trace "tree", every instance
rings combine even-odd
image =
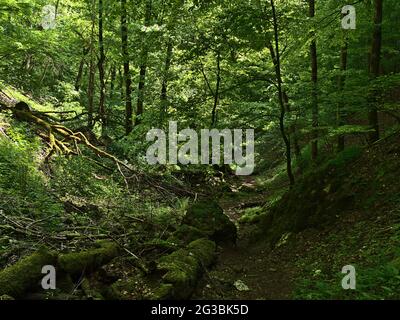
[[[99,13],[98,22],[98,29],[99,36],[98,34],[99,40],[98,39],[99,47],[99,53],[100,55],[98,63],[99,75],[100,88],[99,111],[99,116],[101,121],[102,129],[102,136],[106,135],[107,120],[105,106],[106,91],[105,74],[105,58],[106,60],[104,49],[103,25],[103,0],[99,0],[98,5],[98,15]]]
[[[91,0],[91,23],[90,42],[89,53],[90,51],[89,64],[89,81],[87,95],[88,93],[88,127],[89,129],[93,128],[94,124],[94,119],[93,121],[95,90],[95,76],[96,72],[95,63],[95,9],[95,0]]]
[[[312,25],[310,49],[311,69],[311,82],[312,88],[311,92],[312,116],[312,125],[313,129],[312,133],[311,152],[311,158],[315,161],[318,155],[318,113],[319,115],[318,106],[318,68],[317,55],[316,34],[314,21],[315,13],[315,0],[309,0],[309,16],[312,21]]]
[[[141,122],[141,117],[143,113],[144,97],[144,93],[146,81],[146,76],[149,50],[147,41],[146,36],[147,29],[141,34],[142,45],[142,49],[140,59],[140,71],[139,76],[138,91],[136,112],[135,121],[135,126]],[[144,28],[146,29],[150,25],[152,14],[152,0],[147,0],[146,2],[144,22]]]
[[[287,172],[291,186],[295,184],[294,176],[292,172],[291,147],[290,141],[286,133],[285,126],[284,124],[286,111],[284,100],[282,87],[281,66],[280,56],[278,24],[274,0],[270,0],[272,12],[273,23],[274,35],[275,49],[276,63],[275,68],[276,76],[278,91],[278,99],[280,107],[279,125],[281,134],[285,144],[286,148],[286,164]]]
[[[132,91],[131,86],[130,63],[128,47],[128,35],[127,12],[127,0],[121,0],[121,16],[120,14],[121,22],[121,39],[123,62],[123,78],[125,86],[125,134],[128,135],[132,131],[133,125],[133,119],[132,96],[131,98]]]
[[[374,15],[374,24],[370,56],[369,69],[371,79],[376,79],[380,74],[380,61],[381,57],[382,35],[383,6],[383,0],[374,0],[374,6],[375,10]],[[370,108],[368,114],[369,123],[372,130],[369,135],[369,140],[371,143],[377,141],[379,138],[379,131],[378,108],[378,93],[376,90],[372,90],[370,101]]]

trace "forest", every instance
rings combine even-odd
[[[400,299],[400,57],[400,1],[391,0],[0,0],[0,300],[395,300]]]

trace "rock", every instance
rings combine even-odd
[[[235,288],[239,291],[248,291],[250,290],[248,286],[241,280],[238,280],[234,282],[234,284]]]
[[[171,238],[167,240],[174,242],[174,241],[179,242],[183,242],[183,244],[187,244],[197,239],[207,237],[213,234],[209,231],[205,230],[201,230],[193,226],[192,226],[185,224],[181,224],[173,234]]]
[[[211,265],[215,258],[215,253],[216,247],[215,243],[207,239],[203,238],[204,239],[198,239],[192,242],[184,249],[177,250],[169,255],[161,257],[158,261],[157,268],[159,272],[163,273],[162,282],[159,288],[151,299],[185,299],[189,298],[195,288],[197,281],[200,276],[203,269]]]
[[[91,249],[79,252],[63,254],[59,256],[58,260],[58,264],[62,270],[72,275],[81,275],[83,271],[90,273],[111,261],[111,260],[117,256],[119,252],[118,247],[115,243],[106,241],[100,241],[96,244],[98,244],[99,248]]]
[[[43,266],[48,265],[56,265],[57,256],[45,249],[42,249],[37,252],[30,255],[22,259],[12,266],[6,268],[0,272],[0,295],[8,295],[17,298],[21,298],[25,293],[28,290],[36,285],[39,289],[40,281],[44,276],[41,271]]]
[[[224,214],[222,209],[216,202],[211,200],[212,201],[203,201],[197,202],[190,206],[184,219],[183,220],[183,224],[193,227],[205,234],[212,240],[219,244],[222,243],[229,243],[236,244],[237,232],[235,224]]]

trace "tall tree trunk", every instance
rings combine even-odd
[[[318,75],[317,54],[316,39],[316,34],[314,28],[314,24],[311,33],[312,40],[310,46],[311,70],[311,74],[312,90],[311,94],[312,104],[312,126],[313,128],[312,132],[311,153],[312,160],[316,160],[318,153],[318,117],[318,93],[317,89]],[[315,0],[309,0],[309,17],[314,19],[315,15]]]
[[[85,63],[85,59],[89,51],[87,48],[84,48],[83,51],[83,55],[82,57],[79,65],[78,72],[75,82],[75,86],[74,87],[76,91],[78,91],[80,90],[81,82],[83,74],[83,71]]]
[[[99,33],[98,31],[99,51],[100,55],[98,64],[100,87],[99,113],[100,118],[102,127],[101,128],[101,135],[104,136],[106,135],[107,120],[105,108],[105,67],[104,65],[105,63],[104,42],[103,35],[103,0],[98,0],[98,11],[99,17],[98,15],[99,21],[98,20]]]
[[[287,136],[284,124],[285,116],[285,106],[282,87],[282,81],[280,60],[279,41],[278,25],[276,12],[275,7],[274,0],[270,0],[272,11],[273,17],[274,39],[275,43],[276,61],[276,65],[275,69],[278,86],[278,95],[280,107],[280,114],[279,121],[280,131],[286,147],[286,156],[287,172],[289,180],[291,186],[293,186],[295,182],[293,172],[292,174],[291,153],[291,145],[289,137]]]
[[[298,140],[296,124],[295,122],[290,125],[289,132],[293,142],[294,151],[297,158],[301,157],[300,156],[301,151]],[[267,46],[270,52],[271,58],[273,62],[275,68],[277,68],[277,59],[273,45],[271,42],[268,42]],[[284,89],[282,89],[283,99],[285,107],[286,112],[290,113],[291,111],[289,100],[287,93]]]
[[[115,83],[116,77],[116,67],[114,63],[111,67],[110,76],[110,85],[109,100],[112,102],[114,98]]]
[[[88,127],[92,129],[94,125],[93,118],[94,106],[95,84],[95,75],[96,71],[95,62],[94,43],[95,31],[95,2],[96,1],[92,0],[92,4],[91,8],[92,14],[91,18],[91,22],[90,49],[90,55],[89,70],[88,93]]]
[[[124,91],[125,83],[124,77],[123,68],[119,67],[118,69],[119,83],[119,90],[120,98],[123,102],[125,99],[125,95]]]
[[[295,121],[290,124],[289,131],[291,138],[291,139],[293,142],[294,152],[297,159],[299,159],[301,151],[298,139],[298,135],[297,130],[296,123]],[[289,101],[289,98],[285,90],[283,90],[283,98],[287,113],[291,113],[292,110],[291,109]]]
[[[382,32],[383,6],[383,0],[374,0],[375,7],[374,22],[374,26],[370,57],[369,70],[371,79],[378,77],[380,73],[380,58],[381,54]],[[377,141],[379,138],[379,128],[378,109],[378,105],[379,101],[378,94],[375,90],[372,90],[370,98],[370,106],[368,115],[369,123],[373,131],[369,133],[369,140],[371,143]]]
[[[163,72],[162,89],[161,87],[160,102],[161,106],[160,113],[160,124],[162,125],[164,121],[164,118],[167,112],[168,102],[168,94],[167,92],[168,90],[169,72],[171,65],[173,50],[173,40],[169,38],[168,42],[164,68]]]
[[[142,47],[141,60],[138,88],[138,92],[137,105],[136,109],[135,126],[141,122],[141,117],[143,113],[144,99],[144,93],[146,77],[147,68],[148,52],[148,45],[145,33],[143,33],[141,38],[142,40]],[[146,4],[144,24],[145,27],[150,26],[152,5],[151,0],[147,0]]]
[[[343,92],[346,79],[345,73],[347,69],[348,47],[348,39],[345,35],[344,42],[341,47],[340,58],[340,74],[338,78],[338,86],[339,92]],[[341,100],[338,104],[337,113],[337,123],[338,127],[345,125],[344,108],[344,99],[342,94]],[[338,136],[337,147],[338,152],[343,151],[345,146],[345,137],[342,133]]]
[[[214,96],[214,102],[212,112],[212,118],[211,127],[215,127],[217,120],[216,116],[216,112],[219,100],[219,96],[221,79],[221,69],[220,64],[221,56],[220,58],[220,53],[218,50],[216,59],[217,71],[217,76],[215,89]]]
[[[124,72],[125,94],[125,131],[127,136],[132,130],[132,122],[133,112],[131,94],[132,94],[131,83],[130,66],[130,62],[128,48],[128,36],[127,13],[127,0],[121,0],[121,40],[122,46],[123,66]]]

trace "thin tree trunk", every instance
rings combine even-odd
[[[131,94],[132,94],[131,83],[130,66],[130,62],[128,50],[128,36],[127,13],[127,0],[121,0],[121,40],[122,44],[123,66],[124,72],[125,94],[125,131],[127,136],[132,130],[132,122],[133,112]]]
[[[119,67],[118,70],[119,81],[120,97],[121,100],[124,101],[125,97],[124,89],[125,85],[123,70],[123,66],[121,71],[121,67]]]
[[[142,48],[141,61],[139,78],[138,89],[137,107],[136,109],[135,126],[141,122],[141,117],[143,113],[144,99],[144,93],[146,77],[147,68],[148,52],[148,46],[146,36],[145,34],[142,34]],[[146,27],[150,25],[152,5],[151,0],[147,0],[146,4],[144,24]]]
[[[312,90],[311,94],[312,104],[312,125],[313,129],[312,134],[311,150],[311,154],[312,160],[316,160],[318,153],[318,120],[319,122],[318,115],[319,112],[318,107],[318,94],[317,90],[318,74],[317,55],[316,38],[315,30],[312,30],[311,33],[312,40],[310,46],[311,70],[311,74]],[[309,17],[314,19],[315,15],[315,0],[309,0]]]
[[[102,128],[101,133],[102,137],[106,135],[107,120],[105,108],[105,97],[106,99],[105,92],[105,65],[104,67],[105,61],[104,45],[103,32],[103,0],[99,0],[98,3],[99,8],[98,9],[99,19],[98,23],[99,27],[99,49],[100,55],[98,63],[99,74],[100,88],[99,112]]]
[[[374,28],[371,49],[369,68],[370,75],[372,79],[378,77],[380,73],[380,58],[381,54],[382,32],[382,27],[381,27],[383,16],[383,0],[375,0],[374,3],[375,7],[374,22]],[[377,106],[379,102],[378,99],[378,93],[374,89],[371,93],[370,102],[370,109],[368,114],[369,124],[373,130],[373,131],[369,133],[369,140],[371,143],[377,141],[379,138],[379,129],[378,108]]]
[[[171,65],[173,50],[173,43],[172,39],[168,39],[167,49],[165,63],[164,68],[162,84],[160,99],[161,104],[160,117],[160,121],[162,125],[164,121],[164,118],[167,112],[168,102],[168,90],[169,72]]]
[[[110,84],[110,89],[109,98],[111,102],[113,101],[114,97],[115,84],[116,76],[116,68],[115,64],[113,64],[110,71],[111,75]]]
[[[94,43],[95,25],[95,16],[94,12],[95,8],[95,2],[96,1],[92,0],[92,8],[91,6],[92,14],[92,18],[90,45],[90,55],[89,70],[88,93],[88,127],[92,129],[94,125],[93,120],[94,105],[95,85],[95,74],[96,70],[95,65]]]
[[[278,25],[275,7],[274,0],[270,0],[272,10],[273,18],[274,38],[275,42],[276,62],[276,69],[275,67],[277,81],[278,85],[278,95],[280,107],[280,114],[279,121],[280,131],[286,147],[286,154],[287,172],[289,180],[291,186],[293,186],[295,182],[293,172],[292,174],[291,153],[291,147],[290,140],[287,135],[285,129],[284,123],[285,117],[285,107],[283,95],[282,84],[281,70],[280,59],[279,42]]]
[[[294,151],[296,158],[299,159],[301,151],[298,140],[296,123],[294,122],[293,121],[290,125],[289,130],[293,143]],[[283,90],[283,97],[286,110],[289,114],[292,111],[290,106],[289,99],[289,98],[285,90]]]
[[[346,35],[344,41],[344,42],[341,48],[340,59],[340,74],[338,80],[338,86],[339,92],[343,92],[346,79],[345,71],[347,70],[348,47],[348,39]],[[337,109],[337,124],[339,127],[344,125],[345,123],[343,112],[344,108],[344,100],[343,96],[342,96]],[[337,147],[338,152],[343,151],[345,146],[345,137],[342,133],[338,136]]]
[[[217,57],[216,61],[217,67],[217,75],[215,91],[214,96],[214,103],[212,111],[212,120],[211,127],[213,127],[215,126],[217,121],[216,116],[216,112],[219,100],[219,96],[221,79],[221,71],[220,62],[221,58],[220,56],[220,52],[217,52]]]
[[[292,137],[294,150],[296,157],[299,158],[300,156],[301,151],[298,140],[297,133],[296,123],[292,123],[289,128],[290,136]],[[271,58],[273,62],[275,68],[277,68],[277,60],[275,52],[275,50],[272,43],[268,41],[268,48],[270,52]],[[290,113],[291,111],[289,100],[289,98],[285,90],[283,89],[282,88],[283,99],[285,107],[286,112]]]
[[[76,91],[78,91],[80,90],[81,82],[83,74],[83,71],[85,63],[85,57],[87,56],[88,52],[88,51],[85,47],[83,50],[83,56],[81,60],[79,65],[78,72],[75,82],[75,86],[74,86]]]

